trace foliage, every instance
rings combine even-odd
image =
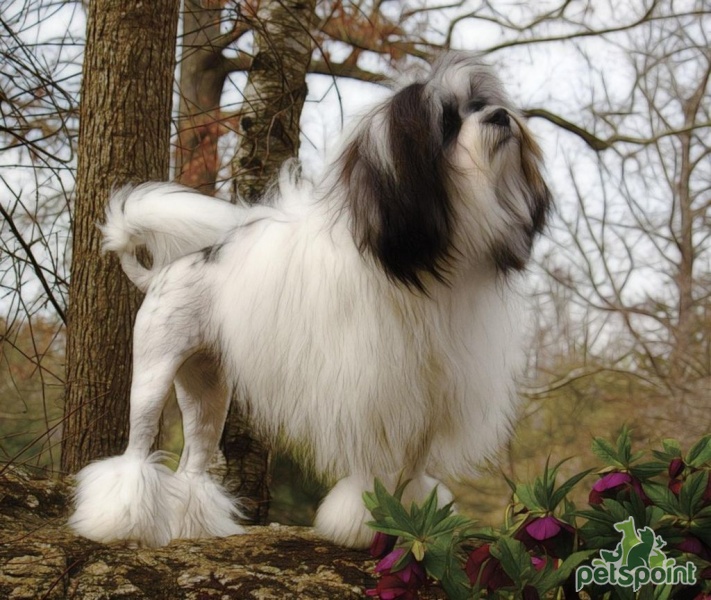
[[[679,597],[701,599],[711,596],[711,434],[702,438],[684,454],[678,441],[667,439],[649,457],[643,452],[633,451],[630,431],[624,427],[614,443],[600,437],[593,440],[593,451],[601,463],[600,468],[583,470],[558,484],[560,464],[546,464],[542,474],[529,484],[507,480],[513,494],[502,525],[497,528],[478,528],[472,520],[454,513],[451,504],[438,508],[435,489],[421,505],[414,503],[407,510],[400,501],[405,483],[391,495],[378,480],[363,498],[374,519],[370,525],[377,533],[370,553],[381,559],[374,570],[381,575],[376,586],[366,594],[383,599],[417,599],[423,586],[440,585],[451,599],[488,598],[506,599],[579,598],[575,585],[575,570],[598,556],[611,557],[620,544],[621,532],[614,526],[632,518],[635,530],[649,528],[664,547],[665,555],[680,565],[690,562],[696,567],[696,585],[644,585],[637,589],[592,583],[584,588],[585,597],[607,599],[663,599]],[[598,477],[588,489],[588,507],[580,510],[569,497],[593,471]]]
[[[28,467],[51,471],[58,466],[59,448],[63,410],[62,392],[64,375],[62,362],[64,341],[64,332],[57,323],[38,318],[22,323],[8,323],[0,318],[0,473],[6,463],[21,464]]]

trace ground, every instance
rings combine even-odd
[[[374,587],[372,569],[375,563],[366,552],[340,548],[322,540],[308,528],[279,526],[249,527],[247,535],[218,539],[173,542],[167,547],[155,549],[137,548],[125,543],[104,545],[74,536],[65,526],[70,488],[62,481],[34,478],[24,470],[13,467],[0,467],[0,598],[11,600],[68,599],[92,600],[107,599],[195,600],[222,599],[336,599],[365,598],[364,589]],[[445,597],[433,589],[423,599]]]

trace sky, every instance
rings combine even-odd
[[[554,1],[531,3],[501,0],[493,3],[498,13],[480,1],[467,4],[475,18],[461,20],[452,33],[453,47],[478,51],[502,47],[486,56],[500,74],[515,103],[524,108],[545,108],[571,121],[594,129],[602,138],[614,132],[610,123],[619,124],[625,134],[637,134],[644,121],[633,114],[642,106],[640,97],[628,102],[634,83],[635,44],[643,39],[643,33],[612,33],[606,36],[525,44],[517,43],[531,35],[528,30],[520,31],[514,25],[526,22],[536,12],[555,7]],[[658,275],[663,267],[656,249],[632,230],[634,218],[621,193],[627,185],[640,199],[640,210],[658,214],[662,222],[669,203],[668,185],[653,183],[659,169],[653,157],[639,155],[633,158],[640,164],[635,174],[633,160],[610,151],[598,157],[578,138],[540,119],[532,119],[529,124],[543,146],[549,180],[558,210],[546,239],[538,245],[537,256],[540,263],[552,255],[555,264],[570,269],[579,259],[579,250],[569,245],[569,226],[574,226],[583,202],[586,212],[598,221],[584,249],[596,253],[595,234],[608,242],[616,271],[625,271],[627,248],[616,239],[622,237],[629,246],[636,246],[635,271],[624,290],[630,303],[658,293],[668,282]],[[318,176],[344,128],[390,93],[387,87],[311,74],[308,79],[309,92],[302,116],[302,141],[300,155],[308,175]],[[29,0],[38,12],[16,21],[26,44],[50,40],[65,42],[63,62],[57,63],[56,45],[43,47],[39,61],[68,84],[79,86],[78,58],[86,19],[81,6],[63,3],[45,10],[41,1]],[[583,27],[574,23],[581,20],[588,27],[615,27],[632,19],[648,2],[637,0],[622,3],[609,0],[570,3],[566,22],[537,26],[535,38],[557,38]],[[31,206],[35,200],[43,206],[60,189],[55,180],[37,181],[33,169],[23,169],[14,152],[0,152],[0,173],[5,183]],[[431,39],[441,42],[454,15],[463,13],[461,8],[430,12],[427,19],[416,26]],[[685,23],[686,32],[700,44],[704,42],[703,31],[711,30],[707,15],[705,21],[690,16]],[[13,23],[13,15],[28,2],[0,0],[4,19]],[[628,112],[594,120],[590,108],[620,107]],[[678,11],[698,9],[702,4],[695,0],[669,1],[663,4]],[[66,222],[59,219],[55,228],[57,248],[67,240]],[[693,80],[694,60],[676,65],[680,78],[686,74]],[[237,106],[240,98],[234,86],[225,92],[226,103]],[[602,218],[613,214],[624,227],[603,227]],[[22,276],[29,291],[38,289],[29,270]],[[360,66],[372,66],[378,59],[365,53]],[[71,174],[64,170],[60,178],[66,188],[71,188]],[[387,10],[398,11],[402,2],[384,3]],[[232,78],[237,89],[244,84],[244,74]],[[4,206],[13,201],[12,194],[0,193]],[[227,136],[221,143],[226,147],[235,144],[237,139]],[[680,114],[670,102],[670,123]],[[708,254],[699,268],[708,268]],[[509,28],[492,22],[509,21]],[[60,147],[56,150],[65,156],[67,149]],[[431,8],[435,2],[419,2]],[[629,146],[623,151],[634,154]],[[33,26],[33,19],[43,25]]]

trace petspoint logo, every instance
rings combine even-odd
[[[648,526],[636,531],[633,518],[629,517],[626,521],[616,523],[613,527],[623,535],[615,550],[600,550],[600,557],[592,560],[591,564],[576,568],[576,591],[580,591],[585,586],[593,583],[601,585],[609,584],[624,587],[632,587],[635,592],[642,586],[649,583],[656,585],[670,584],[692,585],[696,583],[696,565],[690,562],[678,566],[675,559],[666,557],[662,549],[667,543],[660,537],[655,535],[654,531]]]

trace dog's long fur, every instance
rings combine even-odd
[[[158,546],[174,538],[239,533],[233,503],[205,473],[221,434],[230,396],[243,404],[262,436],[304,450],[317,472],[340,479],[319,509],[315,526],[332,541],[353,546],[365,546],[371,538],[361,497],[376,476],[393,485],[398,477],[413,478],[407,493],[419,500],[438,483],[433,477],[467,475],[504,440],[515,406],[514,377],[521,363],[516,287],[537,233],[542,229],[551,199],[540,171],[541,152],[490,70],[468,54],[452,53],[441,58],[426,78],[402,89],[362,120],[323,180],[313,185],[299,178],[294,166],[287,166],[261,205],[249,207],[207,198],[178,185],[153,183],[121,189],[112,198],[103,227],[104,248],[119,254],[125,273],[147,294],[136,320],[129,446],[124,455],[89,465],[79,476],[72,526],[80,534],[100,541],[127,538]],[[177,474],[162,467],[150,452],[164,400],[174,382],[184,419],[185,447]],[[146,269],[134,257],[137,247],[147,246],[154,263]],[[439,487],[442,503],[449,493]]]

